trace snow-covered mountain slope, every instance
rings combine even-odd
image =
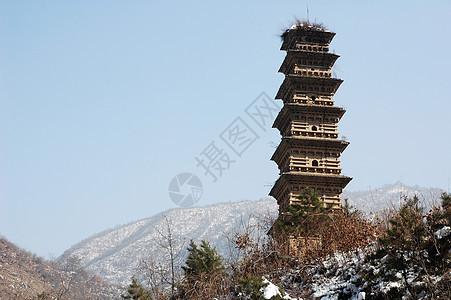
[[[123,284],[128,284],[132,275],[135,275],[140,260],[150,257],[161,257],[165,255],[164,251],[158,241],[162,239],[159,232],[166,233],[168,222],[175,240],[184,240],[185,244],[179,243],[185,250],[190,239],[197,241],[204,239],[209,241],[223,256],[228,254],[228,243],[226,237],[237,231],[241,224],[248,224],[255,225],[271,218],[276,219],[278,207],[276,201],[269,198],[265,200],[223,203],[206,207],[173,209],[146,219],[139,220],[116,228],[107,230],[86,239],[68,249],[58,260],[62,261],[71,256],[79,257],[83,266],[89,271],[100,276],[107,281]],[[400,203],[400,195],[412,196],[416,193],[426,203],[436,201],[442,193],[442,189],[403,186],[400,182],[367,191],[345,192],[342,198],[348,198],[351,204],[358,209],[366,212],[377,211]],[[261,230],[263,235],[267,228]]]
[[[411,197],[417,195],[425,208],[429,208],[435,205],[439,205],[441,203],[440,197],[444,190],[437,188],[429,187],[407,186],[399,182],[392,184],[387,184],[381,187],[373,189],[361,191],[343,191],[342,199],[348,198],[350,203],[357,209],[367,213],[380,211],[389,208],[398,207],[404,196]]]
[[[277,206],[276,201],[267,199],[259,201],[249,201],[234,203],[225,203],[199,208],[179,208],[170,210],[152,217],[133,222],[120,227],[108,230],[95,235],[73,246],[64,253],[58,260],[62,261],[71,256],[79,257],[83,266],[89,271],[100,276],[107,281],[117,283],[125,284],[129,283],[131,276],[135,275],[140,260],[150,257],[161,257],[164,251],[160,245],[162,238],[159,232],[167,236],[167,229],[169,225],[177,245],[186,248],[190,239],[197,241],[204,239],[216,247],[221,254],[226,254],[228,247],[227,236],[231,236],[242,224],[249,224],[253,226],[268,219],[277,217]],[[179,241],[184,240],[184,245]]]

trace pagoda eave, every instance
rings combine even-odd
[[[310,28],[306,27],[301,30],[294,29],[294,30],[290,29],[284,34],[283,38],[283,42],[280,49],[283,50],[287,50],[293,48],[293,44],[295,44],[298,39],[297,38],[301,35],[304,37],[300,40],[304,40],[311,43],[314,38],[315,40],[313,43],[320,45],[329,45],[336,33],[329,31],[312,27]]]
[[[312,147],[315,147],[327,149],[335,149],[342,153],[346,148],[349,144],[349,142],[337,139],[319,138],[297,137],[283,137],[281,142],[270,159],[278,164],[286,151],[293,148],[296,149]]]
[[[331,106],[308,104],[286,103],[277,116],[274,122],[272,127],[275,128],[280,129],[281,124],[285,123],[286,119],[288,119],[295,114],[307,114],[305,113],[314,114],[319,114],[323,115],[326,114],[336,119],[340,120],[346,111],[345,109],[340,107],[335,106]]]
[[[292,74],[287,74],[285,78],[278,91],[275,99],[286,99],[286,94],[289,88],[298,84],[305,84],[305,88],[298,88],[300,89],[293,88],[294,90],[298,90],[320,94],[326,94],[333,95],[337,91],[343,80],[336,78],[329,78],[310,76],[304,76]],[[311,88],[307,88],[310,84]],[[315,84],[317,87],[313,88]]]
[[[298,49],[289,50],[281,66],[278,71],[285,74],[288,74],[287,69],[289,67],[293,60],[298,60],[304,58],[310,58],[308,57],[318,58],[318,53],[313,51],[306,51]],[[324,63],[324,67],[330,70],[333,65],[340,56],[333,53],[326,52],[321,54],[321,59]]]
[[[336,187],[343,190],[352,179],[353,178],[342,175],[328,174],[303,173],[297,172],[284,172],[279,178],[274,185],[269,194],[271,196],[280,200],[282,192],[286,190],[291,186],[301,186],[305,188],[309,187],[314,188],[319,186],[324,187]]]

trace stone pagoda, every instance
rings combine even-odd
[[[283,216],[290,204],[297,204],[300,193],[307,187],[312,188],[319,194],[325,206],[335,208],[341,208],[341,193],[352,178],[341,175],[340,156],[349,143],[338,138],[338,123],[345,112],[343,108],[335,106],[333,97],[343,80],[332,77],[331,69],[339,56],[329,52],[329,45],[335,34],[319,25],[298,22],[282,34],[283,43],[280,50],[288,52],[278,72],[286,75],[275,98],[283,100],[283,106],[274,123],[273,127],[278,129],[281,134],[281,141],[271,159],[276,162],[280,171],[280,176],[271,190],[270,195],[277,199],[279,207],[279,215]]]

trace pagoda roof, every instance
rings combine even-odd
[[[335,35],[335,33],[324,29],[317,26],[294,26],[286,30],[282,36],[283,42],[281,46],[281,50],[287,50],[294,47],[296,43],[303,43],[316,44],[329,45]]]
[[[351,177],[343,176],[345,175],[327,174],[303,173],[299,172],[284,172],[275,183],[269,194],[269,195],[275,197],[273,198],[279,199],[283,191],[290,186],[300,186],[311,187],[313,188],[319,186],[338,186],[343,189],[352,179]]]
[[[284,99],[286,95],[285,95],[291,85],[298,83],[313,84],[332,87],[331,91],[322,90],[320,91],[314,91],[321,94],[333,94],[336,92],[343,81],[342,79],[334,78],[328,78],[312,76],[306,76],[291,74],[287,74],[277,93],[275,99]],[[305,91],[308,92],[310,91]]]
[[[334,117],[339,119],[343,116],[346,111],[345,109],[340,107],[334,106],[329,106],[309,104],[286,103],[281,110],[277,116],[274,122],[272,127],[280,130],[280,126],[285,123],[287,119],[291,121],[291,115],[296,114],[310,113],[327,114],[331,115]]]
[[[330,69],[333,65],[335,62],[340,56],[336,54],[327,52],[318,52],[306,51],[298,49],[292,49],[294,50],[289,50],[281,66],[278,71],[282,73],[287,74],[286,70],[290,65],[292,61],[293,60],[306,57],[310,57],[319,58],[325,62],[327,62],[326,66]]]
[[[277,163],[281,161],[283,157],[288,150],[293,148],[314,147],[335,148],[342,153],[349,144],[349,142],[337,139],[321,138],[299,137],[283,137],[281,142],[272,156],[271,160]]]

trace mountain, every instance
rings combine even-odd
[[[132,276],[136,274],[140,260],[151,257],[164,259],[165,253],[161,246],[168,231],[169,226],[172,235],[176,241],[177,251],[183,251],[188,245],[189,239],[196,241],[204,239],[210,241],[218,250],[223,255],[227,254],[228,245],[227,238],[244,226],[255,228],[259,224],[264,223],[269,219],[277,218],[277,205],[275,200],[262,200],[260,201],[247,201],[235,203],[225,203],[204,207],[172,209],[160,214],[99,233],[75,245],[63,253],[57,261],[62,261],[74,256],[80,259],[82,266],[87,270],[99,276],[109,282],[128,284]],[[267,231],[269,227],[260,231]],[[259,230],[255,230],[256,235]]]
[[[183,208],[172,209],[149,218],[143,219],[112,229],[99,233],[84,240],[65,251],[58,261],[64,261],[71,257],[77,257],[88,272],[98,275],[107,281],[122,284],[128,284],[132,276],[137,274],[140,261],[151,257],[161,261],[167,258],[167,250],[164,249],[167,244],[164,237],[170,233],[174,239],[177,250],[182,252],[177,263],[182,264],[184,255],[182,250],[187,248],[189,239],[196,241],[204,239],[209,241],[223,256],[228,254],[228,238],[245,227],[253,231],[253,234],[262,236],[267,232],[269,221],[277,218],[278,205],[274,199],[264,199],[266,200],[223,203],[205,207]],[[415,186],[407,186],[397,183],[366,191],[344,192],[343,198],[348,198],[350,203],[358,209],[368,213],[372,211],[377,211],[399,204],[401,195],[412,196],[416,194],[428,205],[437,200],[443,191],[437,188],[426,188]]]
[[[399,207],[403,197],[412,197],[415,195],[419,198],[422,204],[425,208],[431,208],[432,206],[440,204],[440,197],[444,190],[439,188],[414,186],[407,186],[400,182],[397,182],[393,184],[387,184],[379,188],[361,191],[343,191],[342,199],[348,198],[350,203],[357,209],[366,213],[377,212],[388,208]]]

